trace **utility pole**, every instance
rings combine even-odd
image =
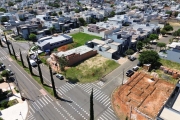
[[[21,52],[21,50],[19,48],[21,62],[24,68],[25,68],[24,62],[23,59]]]
[[[123,69],[123,75],[122,84],[123,86],[124,76],[124,67]]]

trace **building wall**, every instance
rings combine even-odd
[[[22,35],[24,39],[28,39],[29,35],[29,33],[28,29],[22,29],[21,33],[22,31]]]
[[[79,29],[81,29],[81,33],[82,32],[93,35],[98,36],[104,38],[105,36],[105,32],[103,31],[98,33],[90,32],[88,31],[88,27],[83,27]]]
[[[79,54],[74,54],[70,56],[67,57],[68,61],[68,66],[71,66],[77,63],[82,61],[83,60],[87,59],[97,54],[97,51],[91,50],[93,51],[90,51],[86,53],[81,55]]]
[[[180,50],[179,52],[177,51],[167,50],[167,58],[165,59],[170,60],[174,62],[180,63]]]

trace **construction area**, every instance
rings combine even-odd
[[[155,119],[160,110],[167,100],[173,91],[175,86],[167,81],[156,78],[154,78],[151,76],[142,72],[136,72],[127,82],[127,83],[121,86],[116,90],[114,92],[112,97],[112,101],[113,107],[115,111],[120,118],[121,120],[129,118],[135,120],[142,120]]]

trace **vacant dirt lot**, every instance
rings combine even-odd
[[[119,117],[120,115],[121,120],[126,119],[127,117],[132,119],[139,120],[147,120],[148,118],[155,119],[159,111],[162,107],[172,92],[174,88],[174,85],[167,82],[163,80],[156,78],[152,78],[152,76],[146,74],[141,72],[136,72],[128,81],[126,84],[118,88],[113,94],[112,103],[113,101],[113,107],[118,115]]]

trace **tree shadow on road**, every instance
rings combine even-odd
[[[57,98],[59,100],[63,101],[64,102],[73,103],[73,101],[67,100],[63,98],[62,98],[57,95],[56,99]]]

